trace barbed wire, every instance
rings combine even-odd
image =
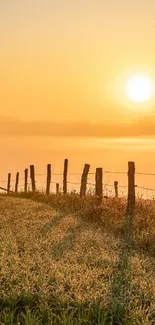
[[[115,185],[109,184],[103,184],[103,186],[104,186],[107,187],[105,186],[113,187]]]
[[[52,184],[57,184],[58,182],[51,181]],[[61,184],[60,182],[59,184]]]
[[[80,176],[83,174],[79,173],[67,173],[67,175],[72,176]],[[52,176],[63,176],[63,173],[51,173]],[[34,175],[39,176],[47,176],[47,174],[46,173],[40,174],[39,175],[38,173]],[[93,172],[89,173],[89,175],[95,175],[95,173],[91,173]]]
[[[47,182],[45,181],[35,181],[36,184],[47,184]],[[59,182],[51,181],[50,180],[50,184],[57,184]],[[59,184],[62,184],[60,181]],[[29,183],[30,185],[32,184],[30,183]]]
[[[103,168],[103,173],[119,174],[128,174],[128,172],[126,171],[116,171],[104,170]],[[155,176],[155,173],[138,172],[137,172],[134,173],[138,175],[154,176]],[[72,176],[80,176],[83,174],[81,173],[67,173],[67,175]],[[34,174],[37,176],[47,176],[47,173],[36,173],[38,174]],[[63,176],[63,173],[50,173],[54,176]],[[95,173],[93,172],[89,173],[87,174],[89,175],[95,175]],[[19,178],[22,180],[25,178]]]
[[[35,176],[45,176],[47,174],[35,174]]]
[[[119,174],[127,174],[128,176],[128,172],[114,171],[104,171],[103,169],[103,173]],[[135,175],[142,175],[151,176],[155,176],[155,173],[147,173],[139,172],[135,172]]]
[[[140,175],[151,176],[155,176],[155,174],[151,173],[147,173],[137,172],[134,174]]]
[[[64,174],[60,173],[52,173],[52,176],[62,176]]]
[[[128,175],[128,172],[121,171],[117,171],[103,170],[103,174],[117,174]],[[134,186],[138,189],[150,191],[155,191],[155,188],[148,188],[144,186],[140,186],[136,185]],[[155,173],[137,172],[135,172],[135,175],[154,176],[155,176]],[[80,186],[81,184],[82,183],[78,182],[67,181],[67,184],[76,185]],[[83,174],[81,173],[67,173],[68,176],[80,176]],[[47,177],[47,173],[39,173],[35,174],[36,178],[38,176],[42,176]],[[19,178],[19,185],[20,189],[23,185],[24,188],[24,184],[21,185],[20,182],[25,180],[25,177],[21,177],[23,178]],[[35,180],[35,182],[37,185],[38,186],[42,184],[46,184],[46,180],[40,182]],[[63,177],[63,173],[52,173],[52,177],[55,176],[59,176]],[[113,187],[114,189],[114,184],[109,184],[105,183],[107,184],[103,184],[104,188],[107,187]],[[10,188],[12,189],[15,187],[11,184],[16,181],[15,179],[11,179],[10,182]],[[91,183],[91,178],[89,182],[89,176],[87,184],[89,186],[95,186],[95,183]],[[118,188],[122,188],[126,189],[129,187],[126,185],[119,185],[118,183]],[[6,180],[2,180],[1,179],[0,184],[7,184],[8,180],[8,179]],[[50,183],[52,184],[56,184],[59,183],[59,185],[62,185],[62,182],[51,181]],[[88,173],[88,175],[95,175],[96,173],[94,172]],[[28,188],[29,187],[31,187],[31,181],[27,183]],[[28,176],[28,179],[31,180],[30,176]]]
[[[68,184],[78,185],[82,185],[79,183],[67,181]]]
[[[138,188],[146,190],[155,191],[155,188],[153,189],[140,186],[135,186]]]
[[[126,175],[124,174],[128,175],[128,172],[120,171],[110,171],[106,170],[104,171],[103,169],[103,173],[110,174],[119,174]],[[155,173],[147,173],[139,172],[135,172],[135,175],[153,176],[155,176]],[[71,176],[81,176],[81,173],[69,173],[66,175]],[[35,174],[35,176],[47,176],[47,174],[43,173],[39,173]],[[63,176],[63,174],[61,173],[52,173],[52,176]],[[21,181],[25,179],[24,176],[23,178],[19,178],[19,181]],[[4,183],[8,181],[6,180],[2,180],[4,181],[0,181],[2,183]],[[90,173],[87,175],[95,175],[95,173]],[[11,179],[11,182],[15,182],[15,179]]]

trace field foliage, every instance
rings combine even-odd
[[[74,193],[66,195],[52,195],[46,196],[40,193],[28,194],[21,193],[16,196],[0,196],[0,203],[0,320],[1,324],[106,324],[155,324],[155,201],[137,200],[135,214],[132,218],[126,215],[126,199],[104,198],[100,206],[96,206],[96,198],[90,195],[81,200],[78,195]]]

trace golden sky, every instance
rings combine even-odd
[[[154,40],[155,30],[155,0],[132,0],[128,1],[120,0],[43,0],[6,0],[0,2],[0,104],[1,110],[0,115],[16,117],[22,120],[39,120],[62,121],[95,122],[104,122],[109,120],[111,124],[118,122],[130,122],[141,117],[154,115],[155,103],[155,97],[152,101],[139,105],[129,102],[123,94],[124,83],[127,77],[136,72],[149,74],[154,82],[155,76],[155,44]]]

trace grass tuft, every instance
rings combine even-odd
[[[0,226],[0,286],[1,290],[0,303],[0,324],[78,324],[102,324],[111,325],[115,324],[132,325],[137,324],[151,325],[155,324],[155,264],[154,260],[155,246],[155,202],[137,199],[135,214],[132,219],[125,214],[126,208],[126,199],[111,198],[103,199],[101,206],[96,206],[94,196],[90,194],[81,199],[76,193],[44,196],[41,192],[36,193],[19,193],[17,197],[9,196],[3,196],[0,200],[1,211]]]

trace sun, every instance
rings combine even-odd
[[[128,98],[132,101],[138,103],[142,103],[147,101],[152,98],[153,92],[153,84],[152,80],[148,77],[141,75],[133,75],[132,77],[128,79],[127,83],[125,85],[125,91]]]

